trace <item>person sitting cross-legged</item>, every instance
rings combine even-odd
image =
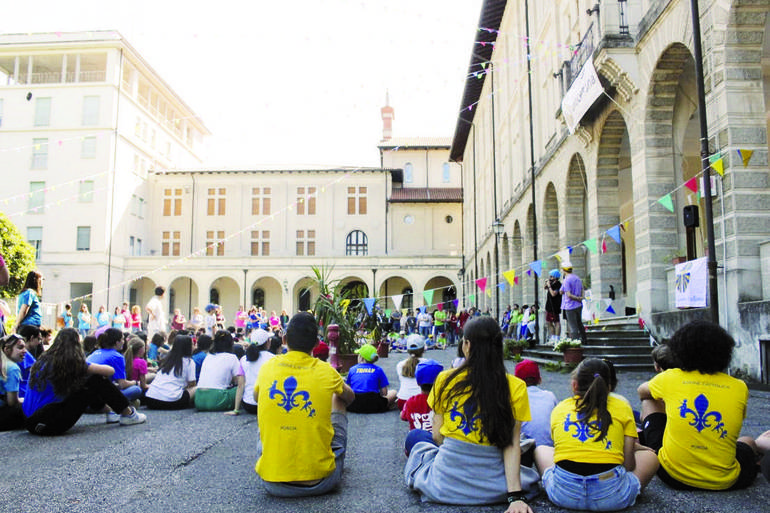
[[[749,394],[745,382],[724,373],[731,360],[735,343],[733,337],[717,324],[698,319],[687,324],[675,332],[668,344],[678,368],[669,368],[638,387],[639,398],[642,402],[643,429],[645,444],[657,452],[660,465],[657,474],[664,483],[675,489],[735,490],[745,488],[753,482],[757,473],[757,463],[761,450],[750,436],[739,437],[746,414]]]
[[[258,410],[259,440],[257,446],[258,458],[255,469],[266,492],[274,496],[293,497],[322,495],[335,489],[341,480],[347,445],[347,424],[346,407],[354,400],[355,394],[329,364],[310,355],[317,342],[318,324],[311,313],[301,312],[292,317],[288,324],[284,337],[289,349],[286,354],[270,359],[261,367],[253,393]]]

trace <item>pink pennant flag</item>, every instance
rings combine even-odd
[[[487,284],[487,279],[485,276],[484,278],[480,278],[475,281],[475,282],[482,292],[484,292],[486,288]]]
[[[607,247],[606,240],[603,239],[602,242],[602,252],[603,254],[607,252]]]
[[[443,311],[443,303],[438,303],[437,305],[437,309],[440,311]]]
[[[693,192],[698,192],[698,187],[697,178],[693,177],[685,183],[685,186]]]
[[[518,284],[519,282],[519,276],[515,276],[514,279],[514,284]]]

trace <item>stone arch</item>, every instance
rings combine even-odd
[[[557,262],[553,255],[559,251],[561,238],[559,228],[559,204],[555,186],[552,181],[546,185],[542,211],[542,221],[541,225],[543,230],[540,240],[542,241],[542,255],[538,255],[540,260],[547,260],[550,267],[552,260],[555,266]]]
[[[385,278],[379,285],[377,297],[381,298],[378,302],[385,310],[397,308],[392,296],[404,294],[401,300],[400,308],[403,309],[411,308],[413,304],[413,298],[406,298],[409,293],[404,291],[411,291],[411,295],[413,296],[414,287],[406,277],[399,275],[393,275]],[[409,299],[407,302],[408,306],[404,305],[404,299]]]
[[[144,309],[146,304],[154,295],[154,290],[159,284],[148,277],[144,276],[132,281],[129,285],[128,301],[131,307],[138,304],[143,319],[145,316]],[[73,305],[73,311],[75,311],[75,305]],[[167,305],[167,298],[165,301]]]
[[[174,308],[179,308],[182,314],[188,319],[190,319],[194,308],[205,306],[200,304],[200,298],[199,289],[197,284],[191,276],[178,276],[171,281],[167,292],[169,304],[169,312],[173,312]]]
[[[501,274],[511,268],[511,262],[510,241],[507,233],[503,233],[501,237],[500,254],[500,268],[498,274],[498,281],[501,283],[505,282],[505,278]],[[512,289],[506,282],[505,292],[501,291],[500,296],[501,305],[506,305],[511,302],[512,294]]]
[[[226,319],[225,325],[229,326],[233,324],[233,319],[238,307],[242,302],[241,287],[235,279],[229,276],[220,276],[213,280],[209,286],[206,295],[203,299],[208,303],[213,302],[219,304]]]
[[[589,228],[587,202],[587,182],[586,169],[583,158],[579,153],[575,153],[571,158],[567,174],[565,216],[565,235],[566,245],[573,248],[570,259],[574,269],[574,273],[582,278],[585,284],[590,281],[587,271],[590,267],[590,254],[587,248],[581,243],[588,238]]]
[[[596,260],[591,270],[593,292],[604,298],[614,295],[618,298],[622,298],[626,305],[636,305],[636,269],[634,207],[633,190],[634,186],[629,134],[625,120],[619,110],[613,110],[607,117],[603,125],[599,139],[595,191],[597,202],[595,221],[597,233],[602,234],[603,244],[606,249]],[[604,235],[612,228],[621,239],[620,245],[609,235]],[[617,304],[615,310],[620,310]]]
[[[522,287],[523,294],[522,301],[528,303],[534,302],[534,291],[533,287],[537,285],[537,277],[534,273],[526,274],[530,268],[529,264],[535,260],[533,251],[534,243],[535,221],[535,209],[531,203],[527,206],[525,249],[523,253],[523,266],[520,279],[520,283]],[[538,259],[542,259],[543,253],[539,247],[538,255]]]
[[[253,281],[250,290],[249,300],[256,306],[261,307],[269,314],[274,310],[278,315],[285,308],[284,301],[284,292],[281,284],[278,280],[271,276],[262,276]],[[254,299],[259,299],[265,302],[262,305],[254,303]]]
[[[511,302],[521,304],[523,299],[523,290],[521,284],[521,275],[523,272],[523,263],[524,259],[522,251],[524,247],[520,225],[517,219],[514,224],[512,240],[512,247],[513,245],[512,255],[513,259],[511,263],[513,269],[514,269],[519,282],[511,287],[512,293]]]

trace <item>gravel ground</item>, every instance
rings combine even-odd
[[[258,485],[254,472],[257,425],[254,416],[227,417],[219,413],[200,413],[188,410],[179,412],[147,412],[147,424],[129,427],[105,425],[103,415],[85,415],[67,435],[55,438],[38,438],[21,431],[0,433],[2,473],[0,484],[0,512],[143,512],[233,512],[237,511],[286,512],[306,511],[319,512],[503,512],[505,506],[463,507],[422,503],[418,495],[409,491],[403,483],[403,441],[408,428],[395,411],[378,415],[349,415],[349,441],[343,482],[339,491],[323,497],[287,500],[268,497]],[[750,489],[738,492],[675,492],[655,479],[629,511],[649,513],[672,512],[768,512],[770,486],[761,476]],[[743,433],[755,436],[770,426],[770,392],[752,391]],[[569,374],[542,370],[543,387],[552,390],[560,400],[569,395]],[[636,410],[640,406],[634,390],[650,373],[620,373],[618,392],[628,397]],[[407,355],[395,354],[379,362],[390,377],[392,386],[396,386],[395,364]],[[532,505],[536,512],[560,512],[541,495]],[[451,350],[428,352],[428,356],[448,365],[455,353]],[[514,362],[507,362],[512,373]]]

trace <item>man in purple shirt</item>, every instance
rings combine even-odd
[[[571,263],[564,262],[562,266],[565,276],[561,289],[561,293],[563,297],[561,307],[565,314],[567,320],[569,336],[574,339],[579,337],[583,345],[586,345],[586,334],[584,326],[582,322],[582,309],[583,291],[582,282],[579,277],[573,274],[573,269]]]

